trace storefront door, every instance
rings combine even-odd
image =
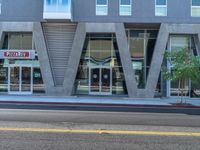
[[[33,88],[33,71],[32,66],[26,65],[10,65],[8,70],[8,93],[11,94],[32,94]]]
[[[110,67],[91,67],[89,73],[90,74],[89,79],[90,77],[89,85],[90,89],[89,94],[94,95],[111,95],[112,93],[112,71]]]

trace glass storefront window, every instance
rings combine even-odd
[[[8,67],[5,66],[5,60],[1,59],[0,62],[0,92],[7,92],[8,90]]]
[[[122,95],[127,94],[126,84],[125,81],[123,72],[123,68],[121,67],[113,67],[112,70],[112,93],[118,95]]]
[[[74,93],[77,94],[89,94],[89,93],[94,91],[93,87],[94,89],[95,87],[95,92],[100,92],[98,91],[119,95],[123,94],[127,94],[125,84],[125,80],[124,80],[120,57],[117,44],[115,35],[113,34],[87,34],[80,61],[77,75],[76,77]],[[93,72],[96,70],[98,72]],[[95,83],[92,81],[96,81]],[[98,81],[97,79],[98,76]]]
[[[190,51],[192,55],[197,55],[196,45],[195,44],[193,35],[171,35],[170,38],[170,50],[173,51],[177,51],[181,49],[185,49],[185,48],[189,51]],[[190,79],[186,79],[184,85],[184,93],[183,91],[184,96],[193,97],[198,97],[200,96],[199,92],[200,90],[199,83],[190,80]],[[178,81],[168,81],[168,89],[169,93],[168,96],[180,96],[181,94],[181,90],[178,90],[182,87],[180,82]],[[173,61],[172,59],[172,64],[168,63],[168,68],[173,74]]]
[[[44,93],[44,86],[42,76],[41,71],[39,67],[37,68],[38,67],[34,67],[33,70],[33,93]]]
[[[90,65],[108,65],[109,67],[111,60],[111,55],[112,43],[111,39],[90,39]]]
[[[158,32],[158,30],[149,30],[131,29],[127,29],[127,31],[129,46],[132,62],[133,69],[135,70],[136,81],[137,83],[138,88],[142,89],[145,88],[149,70],[150,68],[151,60],[153,55],[154,47],[155,45]]]
[[[2,49],[8,51],[10,50],[21,51],[23,52],[27,50],[31,50],[33,55],[34,55],[34,59],[22,59],[24,58],[16,59],[12,58],[12,57],[8,59],[1,59],[0,62],[0,92],[8,92],[9,94],[13,93],[18,94],[23,93],[27,94],[38,93],[44,93],[44,86],[40,69],[39,59],[38,61],[37,53],[34,54],[34,46],[32,40],[32,34],[30,33],[6,33],[5,35]]]
[[[12,34],[8,34],[9,41],[8,48],[11,49],[20,49],[18,50],[23,49],[23,50],[27,49],[31,50],[32,48],[32,35],[27,33],[28,34],[24,33],[10,33]]]

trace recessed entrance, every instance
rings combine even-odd
[[[89,94],[94,95],[111,95],[112,93],[112,69],[109,67],[101,67],[97,66],[99,67],[90,67],[89,72],[89,76],[90,74],[89,78],[90,78],[89,83],[90,91],[89,89]]]
[[[11,94],[32,94],[33,88],[33,70],[31,65],[10,65],[8,69],[8,93]]]

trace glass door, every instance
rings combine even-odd
[[[32,68],[31,67],[23,66],[21,68],[21,92],[30,92],[31,94],[32,88]]]
[[[90,93],[94,93],[92,94],[96,93],[96,94],[100,93],[100,68],[91,68],[90,73]]]
[[[10,66],[9,71],[9,75],[8,79],[10,79],[9,84],[9,92],[19,92],[20,90],[20,67],[18,66]]]
[[[101,93],[104,94],[111,94],[111,69],[109,68],[101,68]]]
[[[8,81],[8,93],[11,94],[32,94],[33,88],[33,74],[32,67],[30,66],[13,65],[12,65],[9,66]]]
[[[110,67],[106,68],[107,67],[94,67],[90,68],[90,73],[89,71],[90,77],[89,75],[90,80],[89,83],[90,91],[89,89],[89,94],[94,95],[111,95],[112,93],[112,79],[111,81],[112,75],[111,77],[112,72]]]

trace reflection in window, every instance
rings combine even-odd
[[[197,56],[197,52],[195,44],[193,35],[184,36],[182,35],[171,35],[170,40],[170,50],[173,51],[177,51],[186,48],[189,52],[190,50],[191,54]],[[190,81],[192,80],[186,79],[184,83],[184,96],[195,97],[196,97],[200,96],[200,87],[198,82]],[[181,91],[179,90],[181,86],[181,83],[178,81],[169,81],[168,84],[170,92],[169,96],[179,96],[181,95]],[[172,64],[168,63],[168,68],[173,74],[173,62],[172,60]]]
[[[108,0],[96,0],[96,15],[107,15],[108,13]]]
[[[7,92],[8,90],[8,69],[7,65],[5,65],[7,61],[2,59],[0,59],[0,92]]]
[[[68,0],[46,0],[45,11],[48,12],[69,12],[69,5],[70,1]]]
[[[105,67],[110,67],[112,70],[112,94],[121,95],[127,94],[125,81],[119,53],[115,35],[113,34],[87,34],[81,57],[75,83],[74,92],[76,94],[89,94],[89,79],[89,71],[90,67],[98,66],[102,67],[107,66]]]
[[[120,0],[120,11],[119,9],[120,15],[121,15],[124,16],[122,15],[126,16],[130,16],[131,14],[131,0]]]
[[[9,64],[16,65],[24,65],[26,66],[27,64],[32,66],[33,68],[33,92],[36,93],[44,93],[44,86],[42,76],[40,69],[40,65],[36,52],[35,56],[36,55],[35,59],[31,59],[26,60],[22,59],[1,59],[0,62],[0,92],[8,92],[8,76],[9,76],[8,72]],[[6,33],[3,41],[3,45],[2,49],[5,50],[10,50],[14,49],[18,51],[19,50],[30,50],[34,49],[34,47],[32,41],[32,34],[30,33]]]
[[[155,0],[155,16],[167,16],[167,0]]]
[[[42,76],[41,71],[39,67],[38,68],[36,67],[34,68],[33,69],[33,92],[36,93],[44,93],[44,86]]]
[[[59,19],[60,17],[67,18],[71,18],[71,0],[44,0],[44,18],[52,18]]]
[[[131,56],[132,62],[132,66],[135,71],[136,80],[138,88],[145,88],[151,61],[155,44],[158,32],[157,30],[134,30],[130,29],[132,30],[127,30],[128,32],[129,45]]]
[[[8,38],[9,42],[8,47],[10,49],[27,49],[31,50],[32,48],[32,34],[26,33],[9,33],[8,36],[9,40]]]
[[[191,16],[196,17],[200,17],[200,0],[192,0],[191,12]]]

